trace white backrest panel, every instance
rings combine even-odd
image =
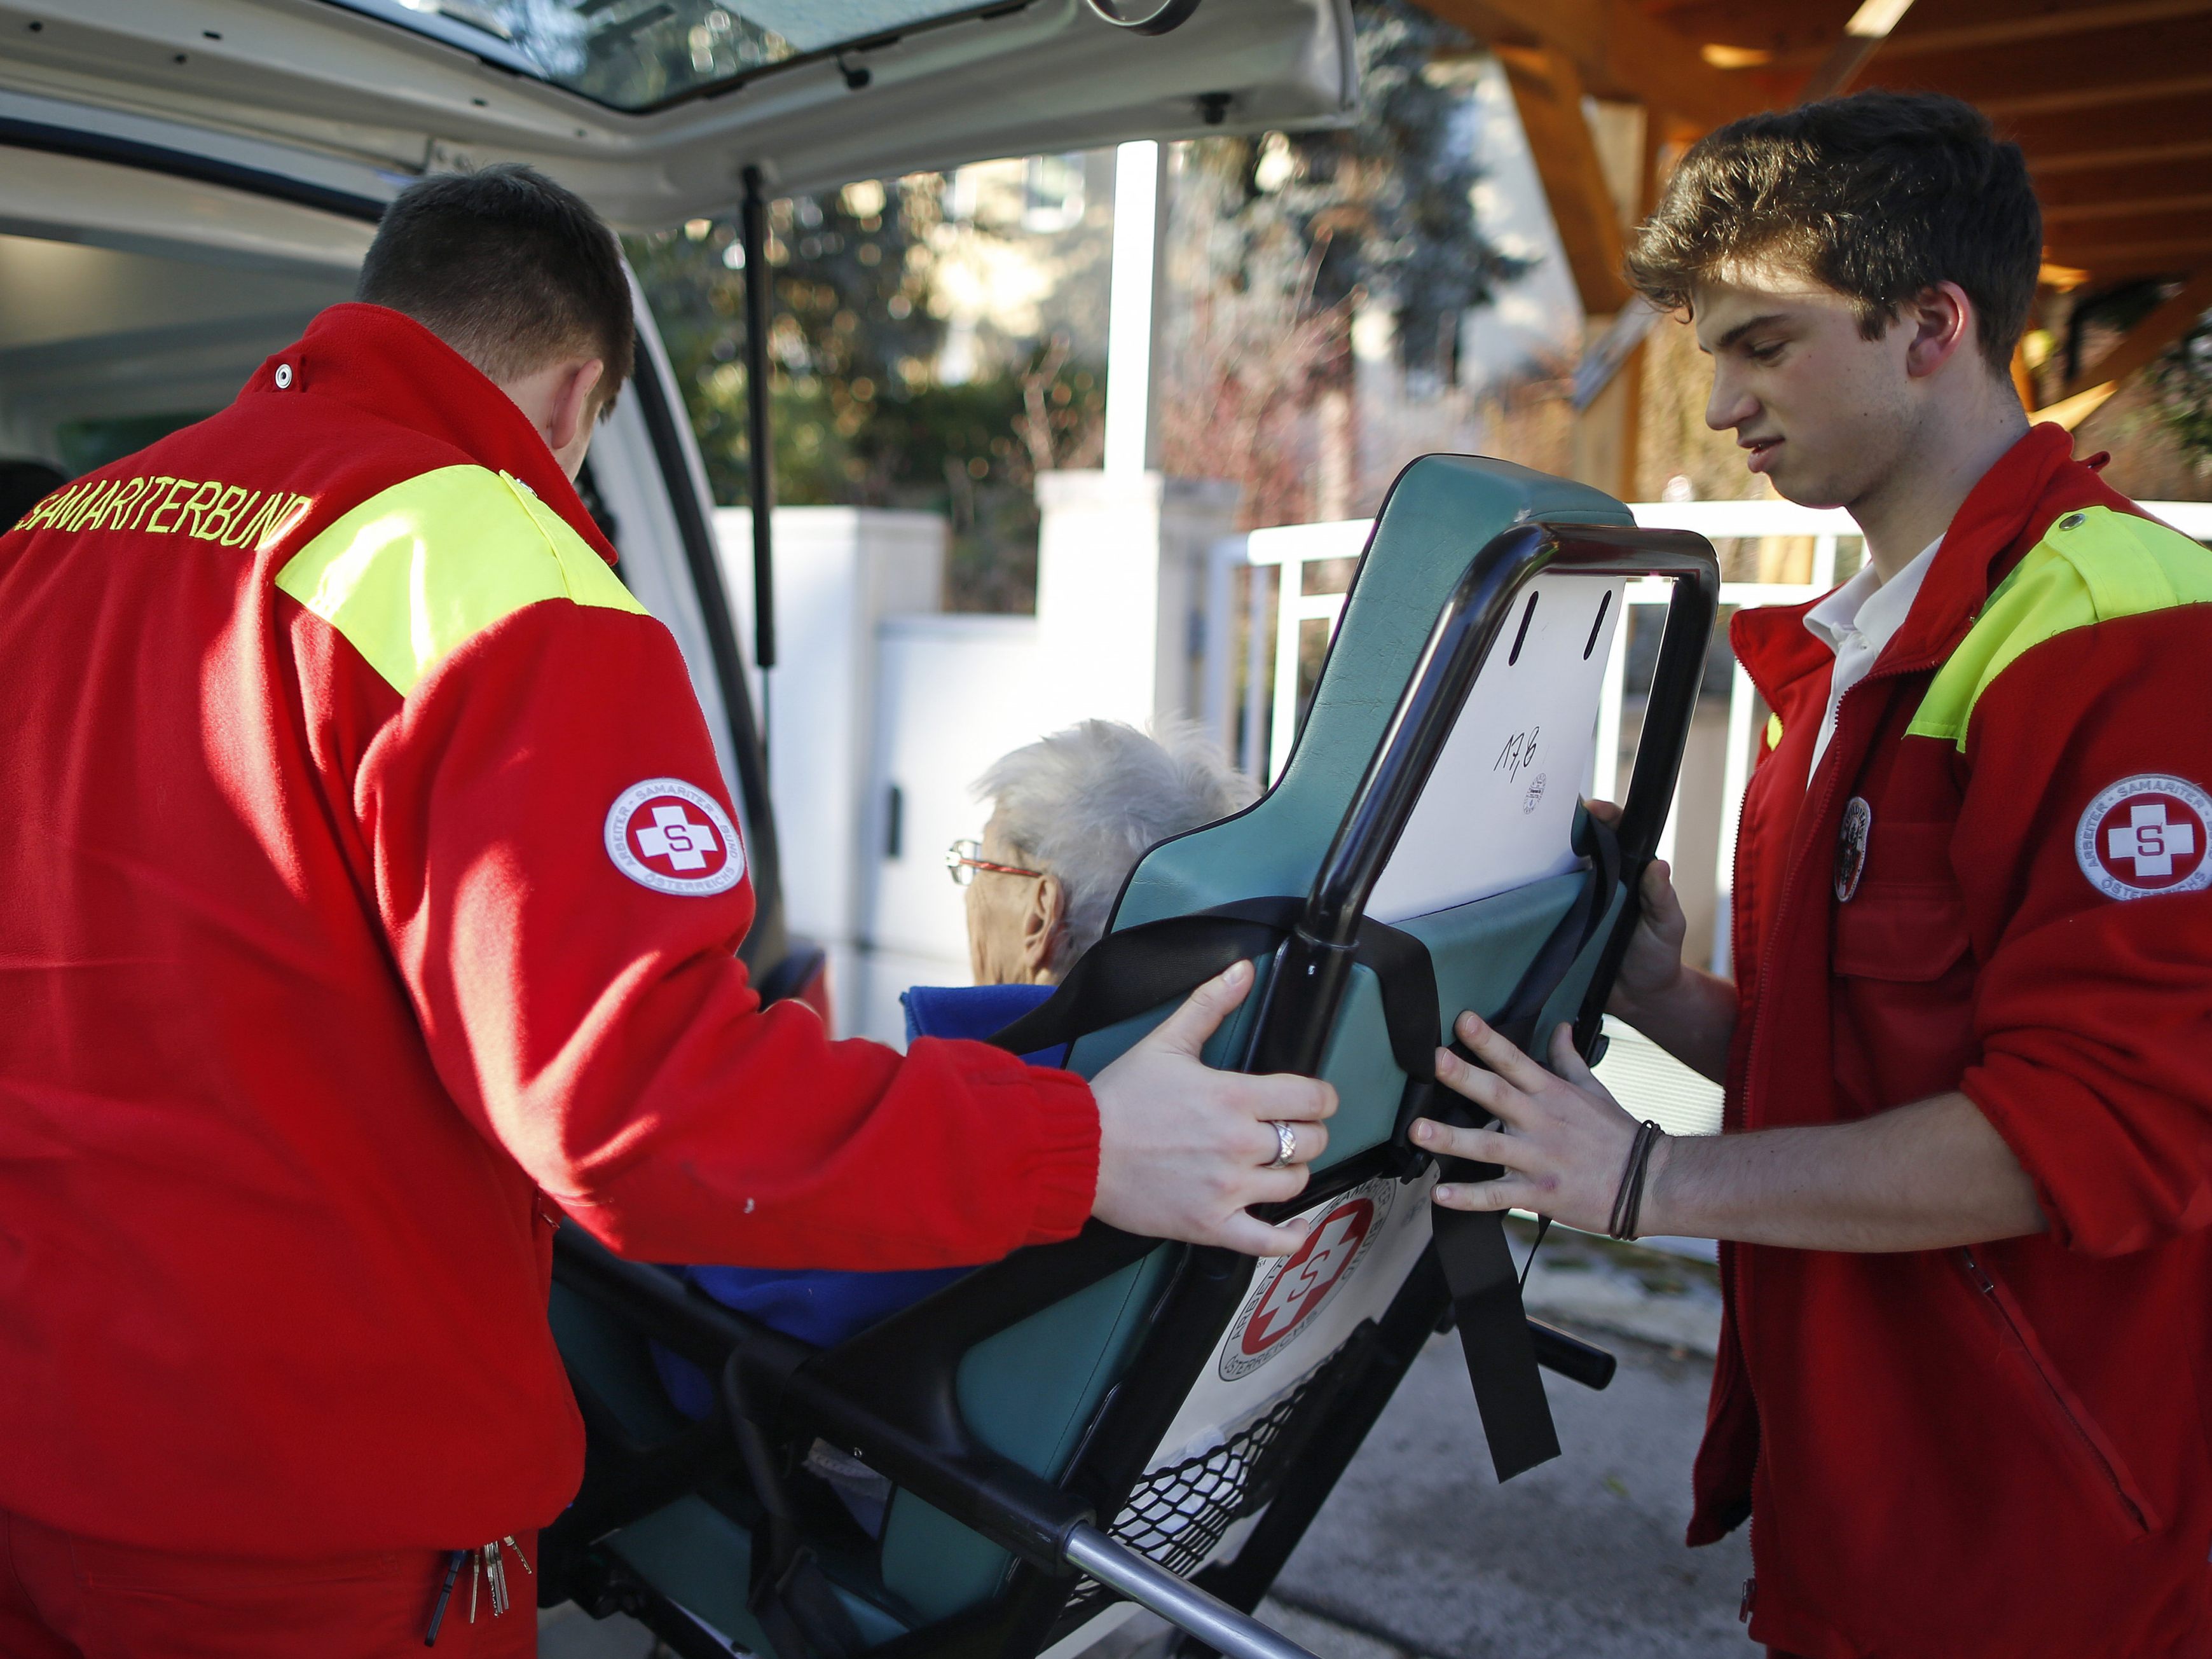
[[[1553,572],[1540,576],[1522,591],[1468,698],[1418,805],[1366,907],[1368,915],[1389,922],[1450,908],[1571,870],[1577,862],[1571,844],[1575,807],[1590,767],[1605,670],[1625,605],[1622,580]]]

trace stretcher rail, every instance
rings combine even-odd
[[[1316,1659],[1308,1650],[1249,1615],[1170,1572],[1091,1525],[1078,1526],[1066,1539],[1066,1557],[1068,1563],[1231,1659]]]

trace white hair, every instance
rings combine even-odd
[[[1091,719],[1011,752],[996,762],[974,785],[976,796],[993,804],[1001,832],[1026,860],[1061,882],[1066,910],[1051,968],[1060,972],[1100,937],[1121,887],[1144,853],[1160,842],[1227,816],[1253,803],[1259,792],[1249,778],[1229,766],[1204,730],[1188,722],[1163,724],[1152,737],[1119,722]]]

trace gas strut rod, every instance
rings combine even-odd
[[[760,168],[750,165],[744,168],[741,233],[744,252],[749,494],[754,556],[755,661],[763,673],[776,665],[776,641],[775,621],[772,515],[774,503],[772,434],[769,400],[769,335],[772,294],[767,251],[766,205]],[[767,741],[764,699],[763,743]]]

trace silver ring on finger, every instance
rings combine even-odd
[[[1268,1123],[1277,1134],[1278,1150],[1273,1159],[1261,1167],[1267,1170],[1276,1170],[1289,1167],[1295,1162],[1297,1152],[1296,1131],[1288,1121],[1271,1119]]]

